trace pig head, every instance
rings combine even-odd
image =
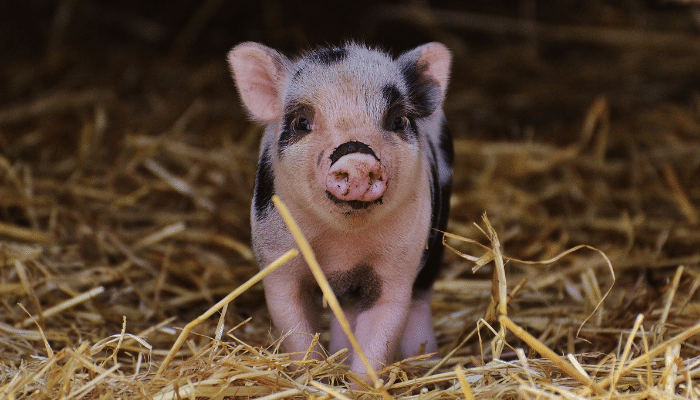
[[[285,202],[308,239],[367,356],[375,369],[394,360],[396,355],[407,357],[437,351],[430,310],[431,287],[439,269],[443,251],[438,230],[446,229],[452,170],[452,143],[441,107],[448,84],[451,55],[440,43],[425,44],[394,58],[383,52],[352,43],[342,47],[320,48],[293,60],[265,46],[248,42],[234,47],[228,59],[239,93],[250,116],[265,125],[255,185],[251,221],[254,252],[260,265],[266,265],[296,244],[270,201],[275,193]],[[284,348],[298,359],[304,357],[319,326],[321,295],[305,262],[298,257],[264,279],[267,303],[275,325],[285,337]],[[336,320],[332,321],[330,351],[336,351],[350,344]],[[357,356],[351,356],[351,369],[361,374],[367,372]],[[311,356],[318,358],[320,349],[314,349]]]

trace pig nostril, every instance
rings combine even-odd
[[[352,153],[345,155],[337,160],[337,164],[333,164],[328,172],[325,184],[329,194],[339,201],[348,202],[374,202],[381,198],[386,189],[386,182],[388,179],[385,168],[374,155],[359,153]]]

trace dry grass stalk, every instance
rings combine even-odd
[[[574,378],[586,387],[590,387],[598,394],[604,394],[605,390],[596,383],[586,374],[582,374],[577,368],[561,359],[558,355],[520,327],[515,324],[506,316],[503,315],[498,318],[499,323],[525,342],[536,351],[550,361],[564,372]]]
[[[48,318],[76,305],[88,300],[104,292],[104,287],[100,286],[92,289],[73,298],[58,304],[41,312],[40,314],[42,318]],[[27,327],[33,322],[35,322],[31,316],[20,323],[18,327]]]
[[[663,334],[665,331],[665,325],[674,300],[676,295],[681,276],[683,275],[684,270],[684,266],[679,266],[676,271],[669,287],[660,318],[657,322],[656,326],[657,330],[656,333],[658,338],[663,338]]]
[[[488,322],[492,322],[502,315],[507,315],[507,296],[508,294],[506,276],[500,242],[496,233],[485,214],[482,216],[487,231],[483,233],[488,237],[491,244],[491,257],[494,262],[494,269],[492,277],[491,301],[484,318]],[[491,344],[492,356],[495,359],[499,359],[503,350],[504,343],[502,339],[505,337],[505,328],[501,325],[498,333],[494,338]]]
[[[696,225],[700,222],[700,217],[696,208],[683,188],[672,166],[668,163],[664,163],[662,166],[663,175],[681,211],[685,216],[689,224]]]
[[[50,234],[31,229],[20,227],[2,222],[0,222],[0,235],[4,236],[8,236],[15,239],[25,241],[44,244],[53,242],[56,239]]]
[[[462,389],[463,394],[465,400],[474,400],[474,395],[470,386],[466,379],[463,369],[459,366],[455,368],[455,372],[457,376]]]
[[[590,249],[600,254],[604,260],[606,265],[610,272],[612,277],[612,284],[605,294],[601,296],[595,277],[588,268],[590,279],[587,285],[583,285],[587,288],[587,293],[593,292],[593,302],[594,307],[593,312],[583,321],[579,327],[579,332],[585,323],[601,305],[612,289],[615,281],[615,274],[612,264],[606,254],[596,248],[586,245],[579,245],[571,248],[549,259],[541,261],[525,261],[500,255],[500,245],[497,240],[495,232],[484,215],[485,222],[489,231],[489,235],[493,247],[489,249],[474,240],[448,233],[444,233],[445,238],[452,238],[464,242],[474,244],[488,251],[480,257],[470,256],[448,245],[443,241],[446,246],[461,257],[475,262],[474,272],[492,260],[497,260],[497,256],[502,259],[526,265],[539,266],[545,266],[553,264],[568,255],[581,249]],[[496,315],[507,315],[505,311],[507,304],[507,288],[505,280],[505,275],[503,263],[496,262],[496,267],[494,273],[500,275],[492,281],[492,293],[498,293],[497,296],[502,303],[504,312],[498,314],[492,311],[486,313],[486,321]],[[489,309],[493,308],[493,300]],[[492,237],[496,237],[495,241]],[[498,250],[494,249],[498,246]],[[500,270],[504,272],[497,272]]]
[[[193,328],[200,324],[225,306],[251,287],[262,280],[265,276],[272,272],[299,254],[296,249],[291,249],[270,264],[242,285],[237,288],[204,313],[186,325],[168,354],[156,373],[156,377],[162,374],[169,365],[175,355],[187,338]]]
[[[689,338],[694,336],[700,333],[700,324],[698,324],[685,330],[679,334],[647,351],[643,354],[631,360],[620,371],[620,376],[631,373],[630,372],[635,368],[642,364],[651,363],[654,358],[659,356],[665,352],[669,348],[684,342]],[[600,382],[600,386],[605,387],[609,385],[613,381],[609,377]]]

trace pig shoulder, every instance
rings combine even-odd
[[[275,193],[274,170],[271,153],[271,146],[263,141],[261,149],[255,177],[253,196],[252,213],[251,213],[253,220],[260,220],[266,218],[272,206],[272,198]]]
[[[431,221],[431,228],[427,240],[427,247],[422,256],[420,271],[413,286],[414,296],[419,296],[430,289],[440,270],[444,249],[442,242],[442,232],[446,231],[449,212],[452,181],[452,172],[454,156],[453,143],[446,119],[442,116],[438,121],[439,127],[437,135],[431,135],[429,142],[431,187],[431,204],[432,208]]]

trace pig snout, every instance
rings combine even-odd
[[[331,165],[326,178],[326,187],[329,193],[339,200],[344,201],[348,201],[371,202],[380,199],[386,191],[388,176],[385,168],[373,154],[359,153],[350,153],[341,157]]]

